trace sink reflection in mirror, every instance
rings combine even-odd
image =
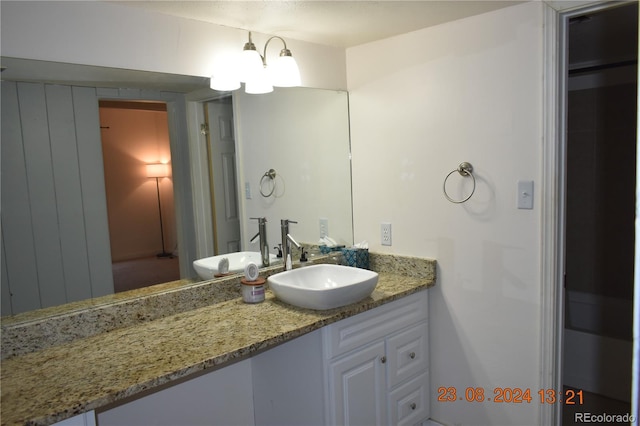
[[[238,273],[243,272],[245,268],[249,263],[253,263],[262,268],[261,252],[236,252],[199,259],[193,262],[193,266],[199,277],[205,280],[211,279],[220,273],[219,268],[220,262],[226,258],[229,263],[227,272],[232,273]],[[276,254],[269,254],[270,265],[281,263],[282,259],[277,258]]]
[[[378,273],[368,270],[347,266],[328,264],[319,264],[283,272],[270,276],[267,281],[269,287],[278,299],[286,303],[299,307],[318,310],[332,309],[360,301],[371,295],[378,282]]]

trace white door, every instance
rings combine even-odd
[[[373,345],[347,355],[331,363],[329,367],[329,394],[332,398],[329,402],[331,416],[327,424],[350,426],[359,425],[373,426],[387,424],[386,386],[385,377],[384,341]]]
[[[214,250],[216,255],[240,251],[240,228],[235,149],[235,144],[231,98],[223,99],[212,101],[205,104],[205,108],[209,129],[210,174],[212,179],[212,208],[214,227]]]

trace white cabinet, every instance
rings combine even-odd
[[[186,381],[175,384],[142,397],[113,407],[103,407],[96,413],[99,426],[137,426],[155,425],[160,426],[200,426],[204,425],[219,426],[250,426],[254,424],[253,395],[251,383],[251,360],[244,360],[214,371],[206,373]]]
[[[427,291],[422,291],[374,309],[340,321],[272,348],[247,359],[123,404],[98,410],[97,418],[99,426],[118,425],[258,425],[262,426],[415,425],[429,418],[429,400]]]
[[[327,375],[325,398],[326,425],[411,425],[420,423],[429,417],[428,333],[427,314],[427,292],[421,292],[373,310],[339,322],[323,329],[323,338],[325,353],[325,368]]]
[[[322,343],[321,329],[311,332],[251,357],[255,424],[262,426],[324,426],[324,390],[325,374],[323,370]]]
[[[329,363],[328,370],[328,424],[335,425],[379,425],[386,424],[387,412],[384,355],[384,342],[380,342],[354,351]]]
[[[90,411],[61,421],[54,424],[53,426],[96,426],[96,420],[94,411]]]

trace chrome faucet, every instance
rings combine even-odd
[[[260,217],[258,218],[250,218],[253,219],[258,220],[259,231],[249,242],[252,243],[259,237],[260,252],[261,254],[262,266],[265,267],[270,265],[269,253],[269,249],[267,239],[266,223],[267,221],[265,217]]]
[[[301,245],[296,242],[294,238],[290,235],[289,230],[289,224],[298,222],[290,220],[284,218],[281,222],[281,227],[282,249],[283,258],[286,266],[287,259],[291,252],[290,243],[297,247],[296,248],[300,249]]]

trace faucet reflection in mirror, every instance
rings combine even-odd
[[[258,220],[259,231],[250,241],[250,243],[254,243],[257,237],[259,239],[259,243],[262,263],[261,264],[262,267],[266,267],[270,265],[269,250],[268,242],[267,237],[267,230],[266,225],[267,219],[264,217],[252,217],[251,220]]]
[[[271,36],[265,44],[263,54],[258,52],[252,40],[251,32],[249,32],[249,40],[244,46],[243,50],[234,60],[218,65],[210,81],[210,87],[215,90],[224,91],[232,91],[240,88],[241,82],[245,82],[245,92],[251,94],[258,94],[269,93],[273,91],[273,86],[282,87],[296,87],[302,85],[298,66],[284,40],[278,36]],[[274,38],[280,39],[284,46],[279,55],[268,67],[267,62],[267,47]]]
[[[295,221],[286,219],[281,219],[281,237],[282,241],[281,243],[283,259],[285,262],[285,270],[292,270],[291,247],[292,243],[297,249],[301,249],[301,245],[290,235],[289,230],[289,224],[296,224],[299,222]]]
[[[157,194],[158,207],[159,215],[160,231],[162,244],[162,252],[156,255],[158,257],[173,257],[173,254],[166,252],[165,247],[163,226],[162,213],[159,182],[159,179],[170,176],[170,168],[168,164],[162,163],[157,163],[155,164],[147,164],[146,169],[147,177],[151,178],[155,178],[156,182]]]

